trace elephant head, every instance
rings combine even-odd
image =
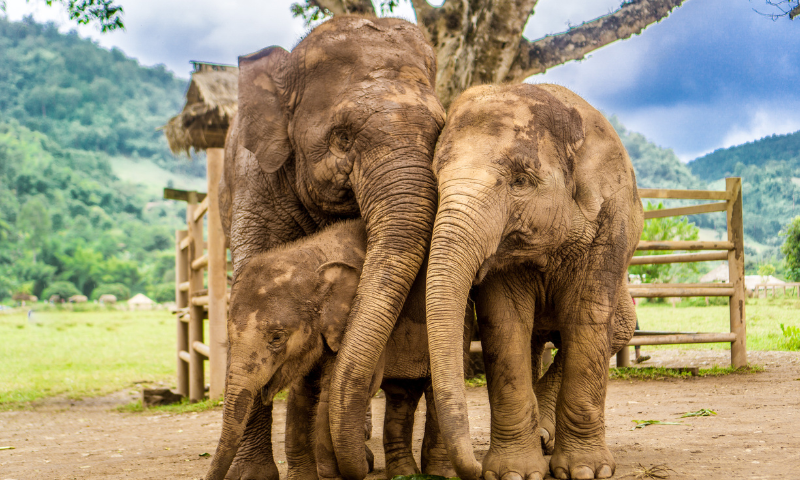
[[[451,460],[460,478],[473,479],[481,476],[481,468],[472,453],[460,355],[463,311],[470,288],[492,272],[522,263],[554,277],[575,252],[585,252],[597,245],[617,243],[621,248],[604,251],[620,280],[638,241],[642,218],[633,169],[622,144],[609,122],[595,109],[571,91],[559,86],[522,84],[511,86],[486,86],[469,89],[451,106],[447,123],[439,139],[433,165],[439,188],[440,201],[435,221],[428,268],[426,302],[432,374],[437,410]],[[604,238],[611,229],[615,239]]]
[[[337,248],[340,253],[331,261],[326,261],[324,253],[313,244],[301,244],[256,255],[243,267],[232,288],[231,309],[228,325],[230,343],[222,433],[206,479],[223,478],[230,467],[243,436],[249,414],[254,401],[271,402],[275,394],[306,375],[319,364],[323,355],[331,355],[339,350],[348,316],[362,270],[364,233],[360,222],[354,222],[355,227],[343,226],[334,232],[349,242]],[[337,240],[327,235],[323,240],[333,243]]]
[[[221,209],[224,228],[229,239],[236,278],[249,260],[259,252],[309,234],[336,219],[360,216],[365,220],[368,239],[364,268],[331,383],[331,429],[343,476],[362,479],[366,474],[363,442],[359,442],[371,379],[387,340],[428,248],[435,215],[436,187],[431,165],[436,140],[444,123],[445,113],[435,94],[435,55],[416,26],[398,19],[337,16],[314,29],[290,52],[274,46],[240,59],[239,88],[239,110],[227,137],[225,174],[221,183]],[[236,316],[237,300],[231,299],[232,314]]]

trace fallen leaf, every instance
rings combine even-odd
[[[0,446],[0,450],[12,450],[16,448],[12,446]]]
[[[700,410],[692,412],[687,412],[680,416],[682,417],[680,418],[691,417],[710,416],[717,415],[717,412],[714,411],[709,409],[700,409]]]
[[[209,453],[205,452],[198,455],[201,457],[210,457],[211,455]]]
[[[658,420],[632,420],[636,425],[630,430],[641,429],[649,425],[688,425],[680,422],[666,422]]]

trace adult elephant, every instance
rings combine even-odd
[[[602,115],[574,93],[560,86],[523,84],[512,86],[484,86],[467,90],[453,105],[438,143],[433,165],[438,182],[440,201],[434,227],[427,278],[427,317],[435,401],[450,458],[462,479],[529,480],[544,478],[547,470],[541,447],[531,365],[532,352],[539,355],[546,337],[555,337],[561,344],[553,373],[542,380],[559,383],[543,390],[556,394],[555,432],[549,431],[544,443],[556,436],[550,469],[556,478],[605,478],[613,475],[615,465],[604,438],[604,405],[610,352],[623,346],[632,335],[635,315],[626,284],[626,270],[642,232],[643,214],[631,162],[615,130]],[[490,448],[480,466],[472,451],[459,352],[464,304],[474,283],[492,413]]]
[[[334,376],[332,403],[340,405],[347,392],[347,409],[331,409],[334,443],[341,442],[343,467],[351,466],[350,476],[366,475],[363,428],[368,388],[382,351],[426,253],[435,214],[436,188],[431,166],[435,143],[444,122],[444,111],[434,93],[435,55],[416,26],[402,20],[337,16],[314,29],[290,53],[276,46],[239,59],[239,110],[228,134],[220,200],[224,228],[230,244],[235,278],[253,255],[315,232],[336,219],[361,216],[365,221],[368,237],[364,267]],[[271,399],[260,399],[259,388],[244,370],[231,366],[227,375],[224,419],[230,419],[219,446],[229,453],[207,477],[216,478],[228,471],[228,478],[277,479],[270,443]],[[290,396],[290,406],[300,408],[310,402]],[[287,438],[287,455],[292,455],[293,440]],[[247,319],[230,318],[231,323],[243,322]],[[309,469],[308,476],[316,478],[316,472]],[[229,365],[247,363],[230,360]]]

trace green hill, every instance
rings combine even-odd
[[[788,166],[795,170],[800,170],[800,131],[791,134],[781,135],[774,135],[741,145],[724,149],[720,149],[690,162],[688,166],[694,175],[707,182],[730,176],[737,176],[737,167],[741,173],[745,167],[752,166],[760,167],[771,166],[777,167]]]
[[[184,227],[185,207],[179,203],[161,200],[161,190],[167,186],[205,190],[205,162],[175,158],[169,151],[162,133],[157,129],[182,107],[186,81],[176,78],[162,67],[144,68],[117,49],[107,50],[73,33],[61,34],[53,24],[38,24],[29,19],[12,23],[0,17],[0,130],[0,301],[16,292],[29,292],[41,297],[49,285],[67,280],[88,296],[103,291],[143,292],[162,301],[174,296],[174,229]]]
[[[769,261],[777,262],[782,256],[778,250],[784,239],[780,235],[781,229],[800,213],[800,132],[788,135],[772,136],[742,145],[719,150],[683,165],[671,150],[656,146],[640,134],[628,131],[613,115],[610,120],[620,136],[630,156],[636,172],[638,186],[648,188],[668,188],[724,190],[724,177],[738,176],[743,178],[743,205],[744,227],[748,257],[748,266],[751,271],[758,262]],[[723,213],[690,216],[709,239],[724,232],[726,221]],[[672,207],[681,201],[666,201]]]

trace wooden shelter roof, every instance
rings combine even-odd
[[[223,148],[229,125],[238,108],[238,67],[200,62],[193,62],[195,67],[186,96],[186,103],[181,113],[170,119],[163,129],[171,151],[176,154],[184,153],[189,154],[192,149],[198,151],[210,148]]]

